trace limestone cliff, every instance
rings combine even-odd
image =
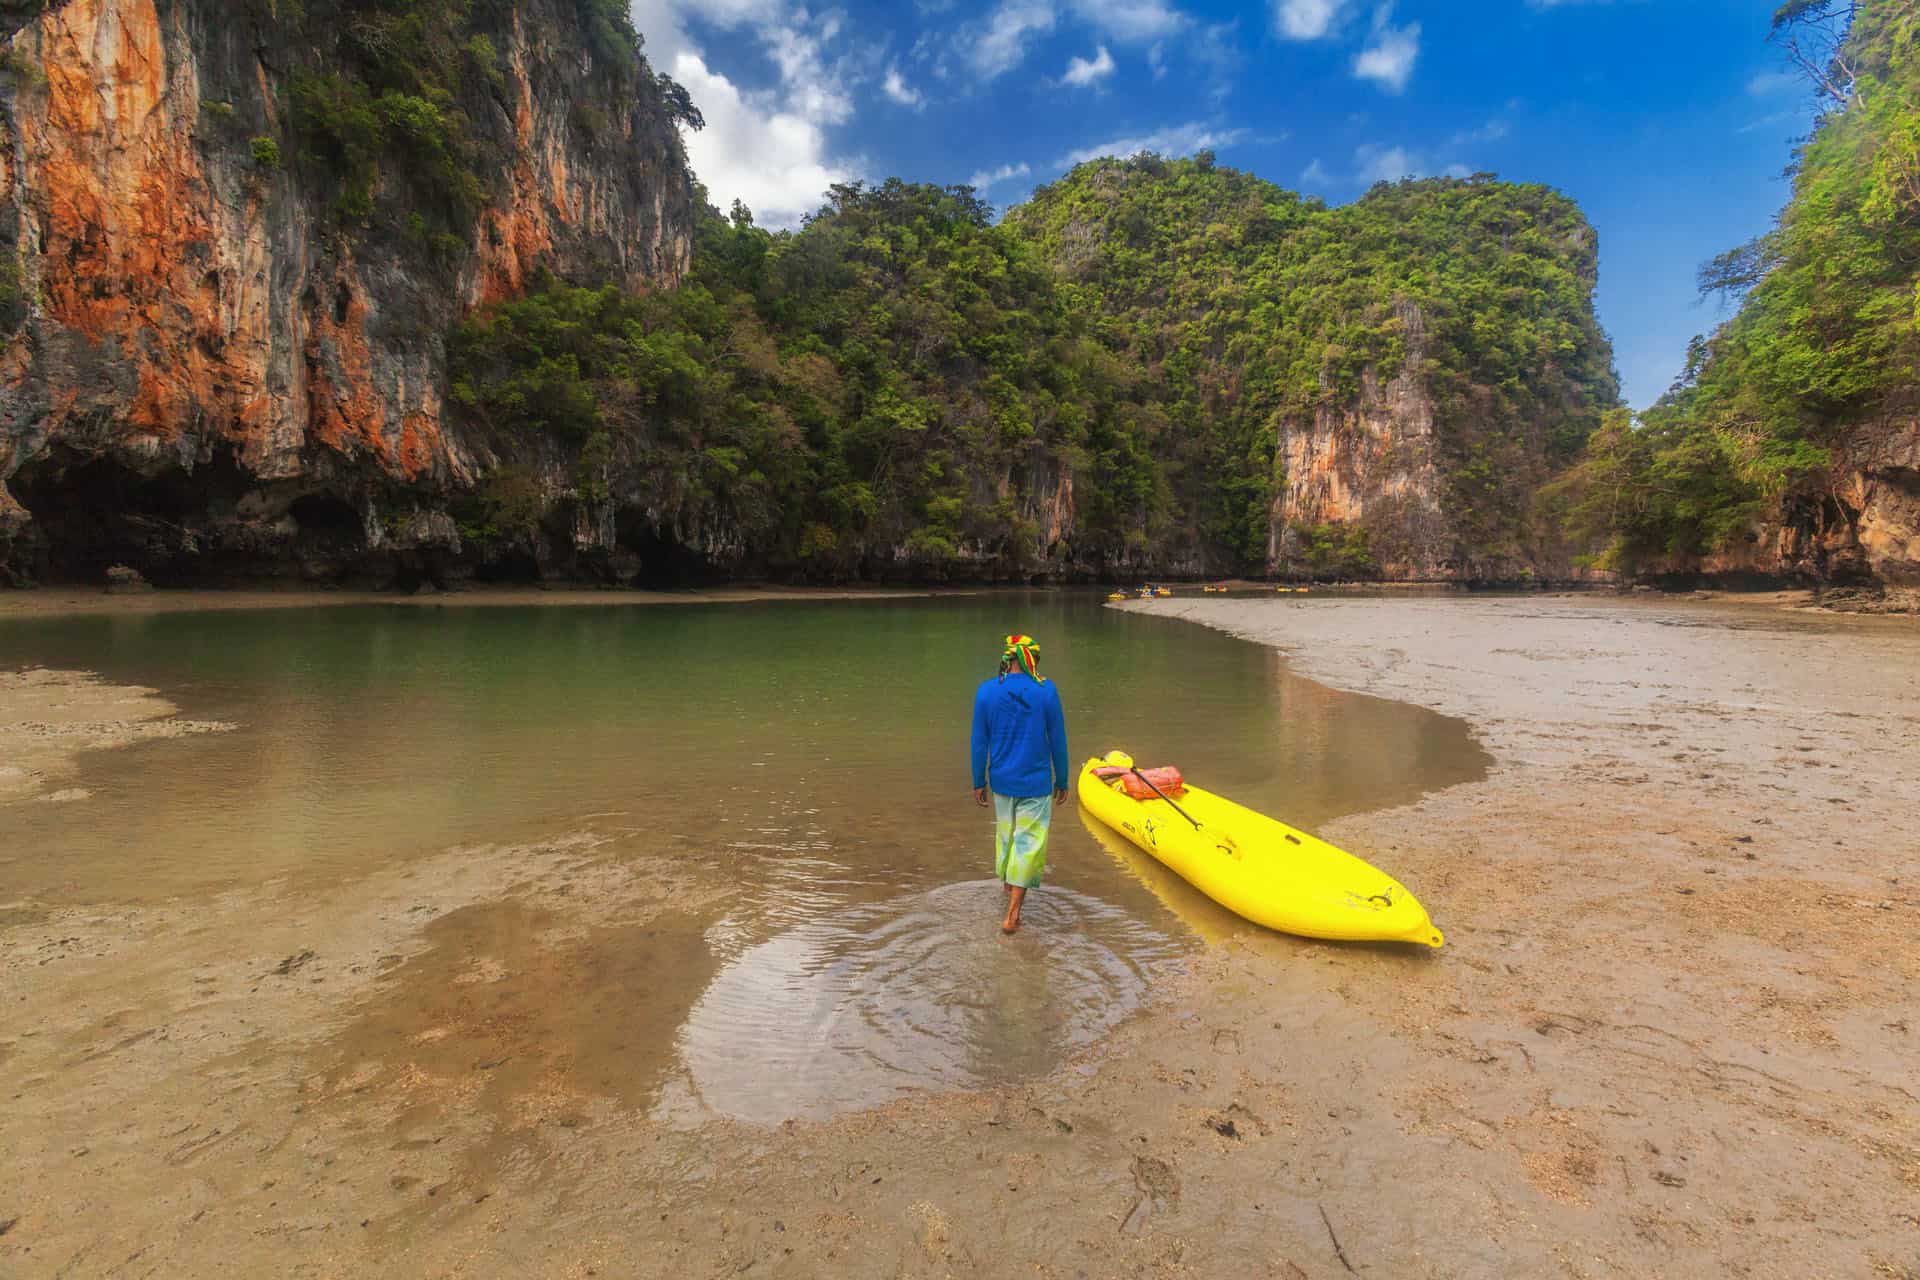
[[[1415,372],[1426,359],[1425,320],[1417,308],[1402,304],[1400,317],[1408,334],[1411,357],[1400,373],[1384,385],[1375,369],[1362,370],[1360,394],[1351,407],[1322,407],[1306,419],[1283,421],[1276,464],[1281,482],[1271,521],[1267,555],[1270,571],[1294,577],[1314,571],[1313,556],[1300,529],[1342,525],[1364,531],[1381,575],[1393,580],[1431,580],[1471,575],[1473,569],[1454,560],[1455,534],[1441,504],[1442,480],[1435,452],[1434,404]]]
[[[1007,214],[1007,221],[1105,313],[1101,336],[1123,351],[1129,394],[1165,406],[1148,423],[1172,502],[1194,518],[1156,538],[1156,545],[1184,550],[1208,572],[1453,581],[1518,581],[1570,576],[1573,567],[1533,515],[1534,492],[1573,457],[1619,399],[1610,345],[1594,314],[1599,242],[1573,201],[1542,186],[1503,183],[1492,176],[1379,184],[1354,204],[1334,208],[1225,167],[1205,153],[1186,161],[1147,155],[1086,163]]]
[[[1920,586],[1920,418],[1904,415],[1873,419],[1855,426],[1836,447],[1833,465],[1814,482],[1787,496],[1767,518],[1704,557],[1670,557],[1647,566],[1653,575],[1684,579],[1702,575],[1710,579],[1777,578],[1848,585],[1874,581],[1907,587]]]
[[[634,290],[676,282],[689,264],[692,188],[670,104],[631,42],[608,50],[603,7],[580,0],[531,0],[447,10],[441,26],[424,3],[406,21],[334,0],[309,0],[304,9],[267,0],[57,0],[44,6],[8,4],[0,122],[0,576],[91,576],[103,558],[133,558],[160,575],[185,565],[296,573],[338,542],[400,554],[456,537],[430,497],[471,484],[488,466],[488,441],[463,437],[443,412],[447,332],[466,309],[520,290],[540,269],[621,281]],[[384,90],[355,78],[359,69],[424,58],[399,42],[416,41],[445,73]]]

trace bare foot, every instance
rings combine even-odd
[[[1002,931],[1004,935],[1012,935],[1018,932],[1019,926],[1019,922],[1013,919],[1003,920]]]

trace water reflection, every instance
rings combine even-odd
[[[1147,890],[1160,907],[1195,938],[1209,946],[1218,945],[1239,932],[1257,928],[1215,902],[1164,865],[1113,830],[1080,809],[1075,813],[1085,834],[1111,858],[1116,867]]]
[[[540,979],[532,929],[476,928],[507,977],[472,989],[538,1021],[543,1038],[588,1044],[574,1059],[610,1077],[638,1046],[596,1039],[629,991],[644,1008],[628,1029],[681,1064],[707,1105],[757,1120],[865,1106],[907,1091],[1037,1075],[1129,1013],[1185,946],[1234,926],[1180,882],[1064,814],[1055,826],[1049,880],[1020,939],[1003,941],[991,884],[991,818],[969,802],[966,751],[972,688],[996,666],[999,636],[1016,629],[1039,636],[1065,698],[1076,760],[1117,746],[1304,827],[1480,776],[1488,762],[1460,723],[1402,704],[1337,693],[1292,675],[1273,651],[1184,623],[1105,610],[1095,595],[1033,594],[925,601],[660,608],[387,608],[0,619],[0,665],[44,663],[159,689],[191,717],[237,723],[237,731],[84,756],[77,780],[94,798],[74,805],[0,804],[0,903],[181,899],[271,881],[324,890],[392,864],[474,845],[526,846],[583,829],[613,838],[599,857],[686,865],[695,880],[729,885],[724,919],[637,962],[582,952]],[[400,975],[391,1022],[366,1027],[365,1052],[386,1060],[416,1019],[460,1027],[467,1008],[423,1005]],[[558,980],[592,960],[605,979],[591,992]],[[649,1106],[633,1068],[615,1097]],[[499,1051],[448,1032],[461,1054]]]
[[[965,1087],[1041,1076],[1074,1050],[1088,1045],[1139,1007],[1155,981],[1173,971],[1186,945],[1161,926],[1086,894],[1049,888],[1031,899],[1021,935],[1006,939],[994,928],[1001,908],[999,887],[979,880],[849,909],[800,925],[748,948],[722,969],[698,1000],[679,1035],[680,1055],[701,1101],[714,1111],[761,1123],[870,1107],[918,1090]]]
[[[658,841],[730,850],[766,869],[779,862],[759,855],[836,850],[838,900],[896,893],[978,874],[982,839],[966,803],[965,742],[971,689],[997,659],[996,637],[1015,627],[1044,636],[1049,673],[1064,689],[1077,754],[1121,746],[1144,758],[1176,761],[1207,785],[1305,826],[1477,776],[1486,762],[1460,723],[1400,704],[1336,693],[1291,675],[1272,651],[1177,621],[1111,612],[1090,598],[1043,594],[964,600],[657,608],[344,608],[263,612],[0,619],[0,661],[95,669],[107,680],[153,685],[195,718],[235,722],[238,731],[83,756],[78,782],[95,796],[82,806],[0,806],[0,895],[91,900],[163,897],[279,878],[330,879],[466,843],[538,841],[581,812],[632,810]]]

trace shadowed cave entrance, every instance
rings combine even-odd
[[[29,567],[34,576],[51,582],[100,583],[109,567],[126,564],[160,585],[183,585],[203,580],[208,569],[202,535],[209,522],[231,512],[251,485],[229,450],[218,451],[208,462],[191,470],[170,466],[149,474],[114,461],[58,448],[22,467],[9,482],[13,494],[33,518]]]
[[[638,511],[621,514],[617,527],[617,543],[620,549],[638,556],[639,567],[631,584],[648,590],[697,586],[714,582],[719,576],[704,556],[673,537],[671,531],[662,529]]]

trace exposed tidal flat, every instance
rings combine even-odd
[[[1912,1265],[1920,1230],[1920,1110],[1912,1080],[1919,876],[1920,637],[1909,624],[1707,603],[1527,598],[1178,598],[1106,609],[1087,599],[1040,595],[684,610],[392,609],[0,617],[0,724],[80,727],[37,785],[0,802],[1,1263],[9,1274],[944,1274],[1875,1275]],[[1005,617],[1041,637],[1068,701],[1076,757],[1120,745],[1325,834],[1405,879],[1450,937],[1441,953],[1318,944],[1250,929],[1067,812],[1057,825],[1053,872],[1021,938],[999,939],[983,828],[965,799],[963,710]]]

